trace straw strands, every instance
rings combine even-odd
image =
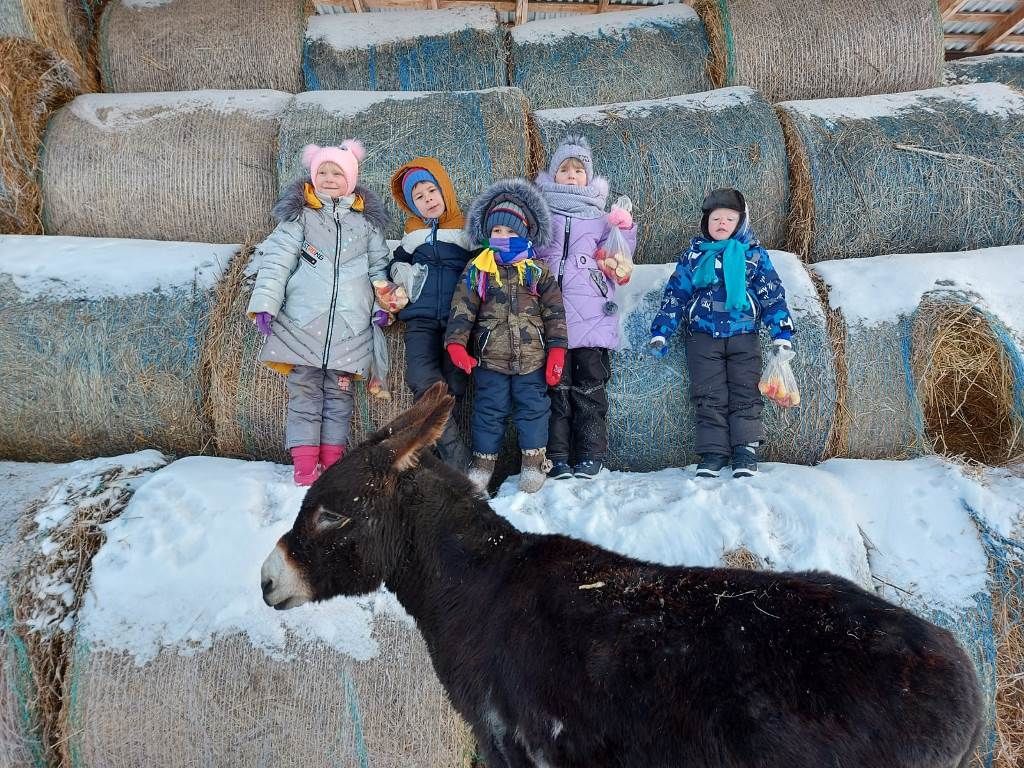
[[[270,211],[277,197],[276,161],[279,115],[293,96],[275,91],[198,91],[160,94],[93,94],[81,96],[55,114],[46,131],[40,164],[44,228],[50,234],[142,238],[215,243],[242,242],[272,228]]]
[[[770,102],[790,99],[823,98],[888,93],[940,86],[943,61],[943,34],[935,0],[906,0],[895,4],[887,0],[837,0],[825,3],[814,0],[698,0],[694,4],[707,29],[711,53],[709,63],[710,75],[716,86],[748,85],[760,90]]]
[[[79,86],[78,78],[69,64],[53,52],[30,40],[10,38],[0,40],[0,61],[5,62],[0,72],[0,231],[19,234],[41,234],[40,207],[40,192],[36,177],[38,151],[43,131],[51,111],[76,96]]]
[[[77,8],[69,8],[65,0],[0,0],[0,38],[19,38],[37,42],[40,46],[51,50],[71,67],[82,90],[93,91],[97,89],[97,82],[94,57],[91,52],[87,33]],[[5,68],[18,60],[3,58]]]
[[[626,12],[580,15],[534,21],[511,29],[510,83],[522,88],[534,109],[593,105],[620,101],[624,98],[651,99],[710,90],[713,86],[706,72],[708,46],[702,23],[689,5],[676,4]]]
[[[497,22],[494,10],[483,6],[469,6],[441,10],[399,10],[378,14],[365,13],[312,16],[308,21],[303,61],[306,90],[364,90],[440,91],[485,89],[506,84],[504,30]]]
[[[103,89],[109,92],[186,91],[200,89],[271,89],[295,93],[302,90],[301,63],[301,39],[304,21],[304,0],[232,0],[228,2],[210,2],[206,0],[171,0],[159,3],[141,3],[128,0],[113,0],[105,10],[99,32],[100,64]]]
[[[281,119],[279,177],[282,188],[305,172],[300,163],[301,148],[307,143],[334,144],[349,136],[361,139],[368,153],[360,168],[360,182],[380,193],[393,219],[386,237],[400,238],[405,218],[389,194],[391,174],[402,164],[421,154],[437,158],[449,173],[461,207],[465,211],[473,197],[496,179],[523,176],[527,170],[526,100],[517,88],[443,93],[339,91],[300,93]]]
[[[1024,242],[1024,95],[1003,85],[987,83],[876,97],[786,102],[778,106],[789,149],[792,197],[789,249],[815,261],[894,253],[961,250]]]
[[[655,100],[610,104],[596,107],[543,110],[533,113],[533,157],[536,168],[546,168],[546,159],[566,134],[585,134],[594,150],[595,172],[609,179],[611,201],[624,194],[633,201],[633,215],[640,224],[636,258],[639,263],[666,263],[674,261],[696,233],[700,218],[700,205],[707,191],[726,186],[738,188],[748,200],[753,227],[764,243],[772,248],[782,243],[788,202],[787,161],[783,136],[772,107],[761,96],[749,88],[734,88]]]

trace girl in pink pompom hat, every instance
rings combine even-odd
[[[265,339],[258,358],[272,369],[287,377],[288,403],[285,446],[292,454],[294,481],[307,486],[345,454],[354,406],[353,380],[367,378],[372,393],[386,396],[387,351],[381,328],[391,316],[375,307],[375,294],[393,300],[395,291],[386,274],[391,253],[383,237],[389,218],[381,198],[358,182],[360,163],[366,155],[362,143],[352,138],[336,146],[307,145],[300,156],[310,175],[290,184],[272,211],[280,224],[257,249],[254,264],[260,264],[247,312]]]

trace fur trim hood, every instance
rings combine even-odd
[[[548,205],[538,190],[525,179],[514,178],[497,181],[488,187],[473,200],[466,216],[466,231],[473,242],[477,244],[483,244],[489,239],[489,233],[485,229],[486,213],[497,203],[508,201],[522,208],[528,220],[528,238],[535,248],[541,248],[549,242],[551,235],[551,213]]]
[[[288,185],[284,190],[272,210],[272,214],[279,222],[290,221],[298,218],[306,204],[304,188],[309,179],[301,178]],[[362,184],[357,182],[352,194],[359,196],[363,202],[363,209],[360,213],[364,216],[369,224],[384,234],[390,222],[390,216],[380,196]]]

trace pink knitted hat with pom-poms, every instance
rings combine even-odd
[[[338,146],[320,146],[311,144],[304,147],[302,154],[302,162],[309,170],[312,183],[316,188],[316,175],[318,167],[325,162],[333,162],[341,168],[346,178],[345,196],[352,194],[358,179],[358,170],[359,164],[365,156],[365,149],[362,143],[356,139],[346,139]]]

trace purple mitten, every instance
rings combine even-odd
[[[374,324],[381,328],[389,327],[394,321],[393,315],[382,309],[378,309],[374,311],[372,319]]]
[[[255,314],[254,320],[257,329],[260,334],[266,337],[272,336],[272,327],[273,315],[267,312],[259,312]]]

